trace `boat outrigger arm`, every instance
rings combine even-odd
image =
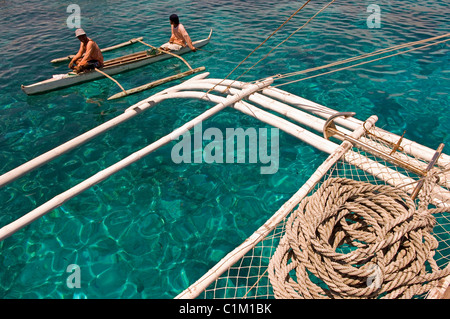
[[[146,50],[112,59],[104,62],[104,66],[98,70],[111,76],[117,74],[142,67],[152,63],[168,59],[174,56],[157,50],[156,51]],[[43,93],[71,86],[85,82],[95,80],[105,76],[101,73],[94,70],[91,70],[77,74],[73,72],[71,72],[64,74],[33,84],[25,86],[21,86],[22,90],[28,95]],[[196,48],[200,48],[209,43],[212,33],[212,29],[211,29],[208,37],[202,40],[194,41],[193,44]],[[178,55],[182,55],[191,51],[190,47],[185,47],[176,52]],[[200,70],[195,69],[197,73]]]
[[[269,78],[253,84],[230,80],[216,79],[207,79],[208,73],[203,73],[154,95],[128,108],[120,115],[10,171],[0,176],[0,187],[2,187],[101,134],[153,107],[164,100],[179,98],[205,100],[216,104],[211,108],[174,130],[170,133],[118,162],[100,171],[83,181],[0,229],[0,241],[10,236],[17,231],[65,203],[69,200],[174,140],[192,128],[228,107],[233,108],[262,122],[271,125],[328,154],[333,154],[342,146],[321,136],[327,120],[338,112],[271,86],[273,79]],[[350,150],[343,155],[344,161],[373,176],[395,187],[402,185],[407,193],[412,194],[415,189],[416,180],[369,158],[362,158],[354,151]],[[373,115],[364,122],[353,117],[337,117],[333,119],[336,129],[350,137],[357,138],[354,133],[370,128],[387,140],[399,140],[399,136],[375,127],[377,117]],[[403,138],[400,143],[407,155],[430,162],[435,158],[436,151]],[[434,187],[436,195],[432,203],[439,207],[450,204],[450,178],[440,179]],[[432,164],[442,169],[448,168],[450,164],[450,156],[442,153]],[[272,111],[284,115],[286,119],[272,113]]]

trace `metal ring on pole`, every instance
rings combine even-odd
[[[335,125],[334,124],[334,119],[338,117],[342,117],[346,118],[351,117],[356,115],[356,113],[354,112],[338,112],[329,117],[325,123],[323,129],[324,138],[329,139],[329,137],[333,136],[335,134],[329,134],[328,129],[330,127],[334,129],[336,129]]]

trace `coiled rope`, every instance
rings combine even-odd
[[[405,192],[385,185],[375,185],[343,178],[330,178],[311,196],[303,199],[287,221],[286,230],[268,266],[269,277],[276,298],[405,298],[409,299],[428,292],[440,279],[450,275],[450,267],[440,269],[433,258],[438,243],[431,233],[436,219],[431,215],[436,211],[427,209],[427,205],[422,205],[420,209],[415,209],[415,204]],[[424,184],[429,183],[430,177]]]

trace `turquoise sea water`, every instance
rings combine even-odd
[[[326,156],[280,131],[280,161],[278,173],[271,175],[260,175],[260,164],[174,164],[170,156],[173,142],[73,199],[0,243],[0,298],[172,298],[190,285],[251,234],[297,190]],[[68,2],[34,1],[0,1],[0,170],[1,174],[120,114],[129,106],[173,84],[169,84],[119,100],[107,101],[108,97],[119,91],[115,84],[105,79],[41,95],[27,97],[20,89],[20,84],[30,84],[67,71],[67,64],[51,65],[50,60],[77,51],[79,44],[73,33],[66,25]],[[354,111],[361,120],[375,113],[380,118],[378,125],[399,134],[406,130],[406,137],[435,149],[441,142],[450,145],[450,117],[448,110],[450,78],[448,45],[444,44],[280,88],[340,111]],[[210,27],[214,29],[212,40],[204,49],[184,56],[192,66],[205,66],[213,78],[224,78],[243,58],[304,3],[297,1],[140,1],[78,1],[82,12],[82,27],[103,48],[141,35],[146,42],[156,45],[164,43],[170,35],[169,14],[176,12],[194,40],[207,37]],[[373,1],[337,1],[241,80],[253,80],[276,74],[301,70],[395,45],[443,34],[449,31],[447,1],[377,1],[381,9],[381,29],[369,29],[366,24],[367,7]],[[101,170],[158,139],[207,109],[211,104],[195,101],[175,100],[165,102],[0,189],[0,227],[5,225]],[[171,59],[114,77],[125,87],[130,88],[185,70],[181,61]],[[240,74],[325,5],[327,1],[313,1],[253,56],[235,75]],[[226,110],[203,123],[203,127],[234,128],[269,127],[234,110]],[[76,263],[81,269],[81,289],[68,289],[66,267]],[[145,49],[142,45],[134,45],[105,55],[106,59]]]

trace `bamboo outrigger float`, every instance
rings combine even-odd
[[[98,70],[111,76],[117,74],[142,67],[152,63],[165,60],[173,57],[174,56],[157,50],[152,52],[147,50],[135,53],[112,59],[104,62],[104,66]],[[94,70],[90,70],[77,74],[73,72],[56,76],[54,77],[31,85],[21,86],[22,90],[28,95],[43,93],[98,79],[104,77],[103,74]],[[212,30],[207,38],[193,42],[193,45],[199,49],[209,43],[212,32]],[[175,53],[179,56],[185,54],[191,51],[189,47],[185,47]],[[134,42],[142,42],[139,38]]]

